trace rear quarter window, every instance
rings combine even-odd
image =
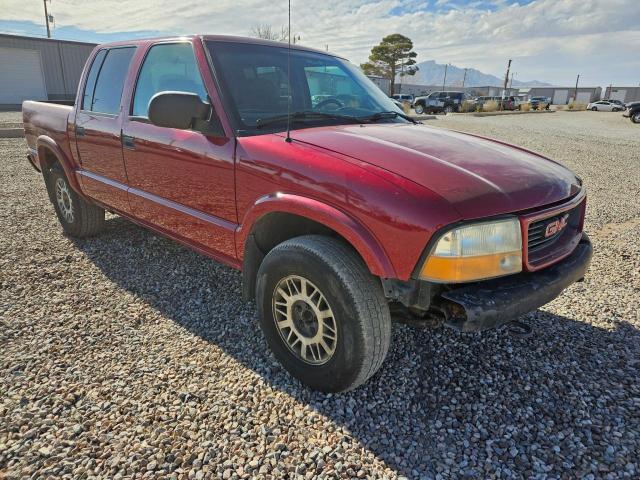
[[[98,74],[96,82],[90,110],[94,112],[113,114],[117,114],[119,110],[124,84],[132,57],[135,51],[135,47],[126,47],[122,48],[116,48],[108,50]]]
[[[82,99],[81,109],[87,110],[91,110],[93,96],[98,73],[102,65],[105,56],[107,52],[106,50],[100,50],[95,56],[88,74]]]

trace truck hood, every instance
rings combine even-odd
[[[436,193],[452,204],[464,219],[470,219],[515,212],[555,203],[571,197],[580,190],[579,180],[571,171],[555,162],[529,151],[497,141],[458,132],[439,129],[422,125],[398,124],[379,124],[375,125],[351,125],[303,129],[292,132],[293,139],[335,152],[376,166],[406,178]]]

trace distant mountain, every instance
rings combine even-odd
[[[439,64],[432,60],[423,62],[416,64],[419,68],[418,72],[413,76],[403,76],[402,83],[425,85],[442,85],[444,76],[445,64]],[[505,78],[500,78],[493,75],[483,73],[475,69],[469,68],[466,75],[465,86],[471,87],[490,86],[502,86]],[[464,68],[460,68],[450,64],[447,70],[446,86],[461,86],[464,76]],[[513,83],[513,87],[528,86],[551,86],[551,84],[535,80],[529,81],[521,81],[514,78]]]

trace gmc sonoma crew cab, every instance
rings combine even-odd
[[[358,387],[378,370],[389,349],[392,319],[425,326],[444,325],[465,333],[499,326],[554,299],[567,286],[584,277],[593,249],[583,230],[586,196],[581,180],[568,169],[540,155],[495,140],[425,126],[404,115],[391,100],[348,61],[325,52],[273,42],[225,36],[192,36],[115,43],[96,46],[83,71],[74,107],[28,101],[22,104],[29,162],[43,175],[47,191],[65,233],[82,238],[99,233],[105,222],[105,210],[116,213],[242,271],[244,298],[256,301],[261,327],[274,355],[290,373],[314,389],[337,392]]]

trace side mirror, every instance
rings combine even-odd
[[[156,94],[152,97],[149,104],[148,115],[150,122],[156,126],[180,129],[192,129],[197,121],[208,120],[211,110],[210,104],[202,101],[198,95],[194,93],[169,91],[164,91]]]

